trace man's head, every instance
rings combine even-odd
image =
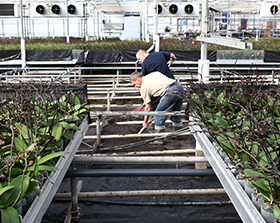
[[[142,63],[143,63],[145,59],[145,58],[150,54],[145,51],[146,50],[140,49],[136,54],[136,56],[137,60],[141,62]]]
[[[136,71],[132,73],[130,77],[130,80],[132,84],[136,87],[140,88],[142,83],[142,79],[143,77],[141,73],[137,71]]]

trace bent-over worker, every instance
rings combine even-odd
[[[140,88],[140,93],[144,101],[145,107],[145,111],[151,111],[151,97],[159,96],[161,97],[158,105],[155,111],[181,111],[184,94],[184,90],[181,84],[159,72],[153,72],[148,75],[144,76],[139,72],[136,71],[131,74],[130,79],[131,83],[136,87]],[[157,133],[165,131],[165,123],[167,116],[155,115],[155,122],[154,120],[155,128],[155,132]],[[171,116],[171,120],[173,124],[174,132],[182,127],[181,116]],[[149,115],[145,115],[143,125],[144,128],[148,128],[149,124],[148,122],[149,118]]]

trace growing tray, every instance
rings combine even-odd
[[[190,128],[197,142],[202,149],[210,164],[219,180],[226,191],[240,217],[244,222],[249,223],[267,223],[262,216],[237,180],[229,168],[228,168],[216,149],[215,149],[213,145],[205,134],[204,134],[199,126],[190,124]]]
[[[36,223],[41,222],[42,219],[59,187],[73,159],[75,154],[79,147],[88,129],[88,119],[86,116],[83,121],[80,126],[79,126],[81,130],[77,131],[74,136],[74,139],[70,141],[68,145],[65,150],[67,153],[60,157],[55,167],[59,169],[55,172],[52,172],[42,187],[40,196],[35,198],[27,212],[23,218],[22,223]]]

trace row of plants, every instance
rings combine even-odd
[[[188,94],[187,100],[190,105],[191,112],[194,116],[196,121],[206,133],[213,142],[226,153],[234,167],[240,172],[241,180],[245,180],[252,185],[255,191],[260,194],[266,204],[273,207],[273,211],[275,219],[280,220],[280,126],[280,96],[279,85],[266,85],[260,77],[252,77],[248,75],[241,76],[239,73],[241,81],[239,83],[229,79],[223,83],[199,84],[193,84]]]
[[[20,201],[33,191],[40,197],[40,190],[46,178],[51,171],[56,171],[55,165],[56,159],[64,154],[64,150],[69,140],[73,139],[73,135],[75,131],[79,130],[79,124],[89,110],[89,105],[81,102],[77,95],[70,92],[64,95],[56,94],[51,84],[43,87],[42,85],[16,84],[12,85],[1,85],[0,102],[0,205],[1,223],[14,223],[21,222],[16,208]]]
[[[66,43],[66,37],[57,37],[53,38],[49,37],[43,38],[36,38],[26,39],[26,50],[53,50],[57,49],[96,50],[110,50],[133,49],[148,49],[151,45],[153,41],[147,42],[143,41],[127,40],[122,41],[122,40],[115,38],[111,38],[102,40],[90,41],[86,41],[80,38],[76,38],[72,37],[69,44]],[[191,39],[162,38],[161,37],[160,44],[160,50],[200,50],[201,46],[201,42]],[[253,50],[271,50],[280,51],[280,39],[266,38],[268,39],[261,39],[257,41],[249,41],[253,43]],[[21,50],[20,42],[20,38],[0,38],[0,50]],[[234,48],[227,47],[214,44],[209,44],[208,47],[209,50],[233,50]]]

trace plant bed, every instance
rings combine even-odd
[[[267,203],[273,206],[274,216],[278,221],[280,217],[279,204],[280,199],[279,176],[279,125],[280,119],[279,104],[279,87],[275,85],[267,85],[263,84],[261,79],[257,80],[252,80],[248,75],[247,78],[241,78],[241,83],[235,84],[229,82],[221,84],[215,83],[207,85],[200,84],[191,86],[193,87],[188,99],[192,111],[197,122],[209,137],[213,141],[222,149],[233,163],[236,168],[244,175],[243,179],[252,184],[252,189],[256,190]],[[239,194],[243,193],[239,190],[237,195],[233,193],[231,199],[241,199]],[[236,209],[238,209],[242,202],[237,201]],[[213,156],[216,151],[211,151],[208,155]],[[229,168],[224,165],[216,168]],[[208,160],[212,165],[216,165]]]
[[[67,156],[67,145],[74,138],[73,134],[80,129],[78,126],[87,114],[89,110],[89,105],[81,102],[85,100],[86,96],[80,98],[72,92],[76,91],[73,86],[62,85],[58,85],[22,84],[14,84],[12,85],[1,85],[0,128],[1,169],[0,170],[1,179],[0,184],[0,204],[1,222],[10,223],[14,223],[19,222],[18,214],[15,208],[27,195],[35,192],[36,195],[40,196],[42,186],[47,184],[48,173],[57,171],[56,165],[61,168],[57,159],[60,155]]]

